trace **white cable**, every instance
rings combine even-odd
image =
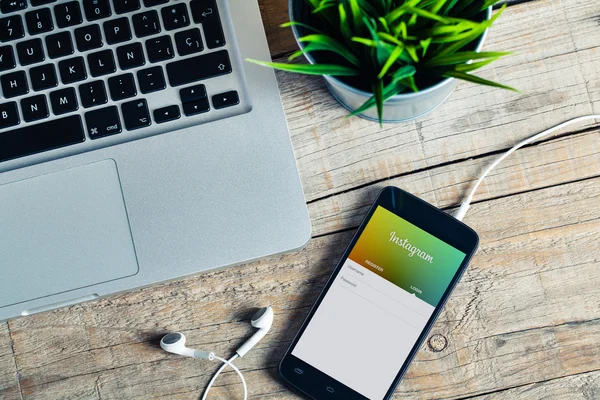
[[[203,395],[202,400],[206,400],[210,389],[218,376],[223,370],[226,366],[230,366],[239,376],[242,382],[243,387],[244,391],[244,400],[247,400],[247,386],[243,375],[239,369],[232,363],[238,356],[237,353],[228,360],[222,358],[217,356],[213,357],[223,363],[219,369],[215,373],[209,382],[207,386]]]
[[[587,115],[572,119],[548,129],[520,142],[499,157],[487,167],[475,183],[468,195],[462,202],[460,207],[456,213],[455,218],[462,221],[469,208],[475,193],[484,179],[489,173],[494,168],[502,161],[515,151],[522,147],[558,130],[575,123],[592,119],[600,119],[600,115]]]

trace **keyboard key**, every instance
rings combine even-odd
[[[89,54],[87,57],[90,74],[94,77],[100,76],[112,73],[116,71],[116,67],[114,57],[111,49]]]
[[[143,53],[142,46],[140,43],[133,43],[128,45],[122,46],[117,48],[117,56],[119,63],[120,68],[124,70],[133,68],[144,65],[145,61]]]
[[[63,118],[49,121],[34,125],[27,126],[0,134],[0,162],[61,147],[83,142],[85,138],[80,116],[74,115]]]
[[[0,11],[5,14],[5,13],[9,13],[25,9],[27,8],[27,1],[25,0],[4,0],[0,1]]]
[[[156,66],[148,69],[140,70],[137,73],[138,82],[140,87],[140,91],[144,94],[161,90],[165,89],[166,87],[163,70],[160,66]]]
[[[176,105],[169,106],[154,110],[153,114],[155,122],[159,124],[175,120],[180,118],[180,108]]]
[[[56,20],[57,25],[59,28],[63,28],[72,26],[77,25],[83,22],[82,17],[80,6],[78,1],[73,1],[65,3],[56,5],[54,8],[54,12]]]
[[[208,48],[211,49],[226,45],[220,19],[215,0],[192,0],[190,3],[191,12],[195,23],[202,23],[204,34]]]
[[[133,15],[132,19],[135,32],[136,36],[139,38],[155,34],[161,31],[160,23],[158,17],[158,13],[153,10]]]
[[[111,106],[85,113],[85,117],[88,134],[91,139],[95,139],[116,134],[122,132],[122,128],[117,106]]]
[[[169,63],[166,67],[171,86],[177,86],[213,77],[230,73],[232,70],[227,50],[222,50],[211,53]]]
[[[197,27],[192,29],[186,30],[175,34],[175,39],[176,45],[179,55],[184,56],[195,53],[203,51],[203,46],[200,31]]]
[[[9,98],[27,94],[29,91],[25,71],[16,71],[11,73],[0,76],[0,84],[2,87],[3,94],[5,98]]]
[[[5,42],[21,38],[25,35],[21,15],[14,15],[12,16],[0,19],[0,41]]]
[[[103,24],[106,40],[108,44],[112,44],[124,42],[132,39],[132,34],[129,22],[126,17],[116,19],[107,21]]]
[[[50,3],[56,2],[58,0],[30,0],[32,6],[38,6]]]
[[[100,80],[89,82],[90,83],[85,83],[79,86],[79,91],[80,95],[81,103],[84,108],[88,108],[99,105],[107,103],[107,94],[105,88],[104,82]]]
[[[18,43],[16,47],[19,60],[20,64],[24,66],[43,61],[45,60],[45,56],[41,39],[38,38]]]
[[[21,100],[21,108],[23,113],[23,117],[26,122],[30,122],[46,118],[49,116],[48,106],[45,95],[38,95],[27,98]]]
[[[139,0],[113,0],[114,9],[117,14],[121,14],[133,11],[139,10],[140,8],[140,4]]]
[[[205,85],[200,84],[189,87],[181,89],[179,92],[182,103],[193,102],[201,99],[205,99],[207,96]]]
[[[123,116],[124,124],[127,130],[129,131],[149,126],[151,122],[146,100],[144,99],[140,99],[128,102],[121,105],[121,109]]]
[[[148,57],[149,61],[153,63],[166,60],[174,57],[174,51],[172,45],[171,38],[168,36],[160,36],[162,37],[151,38],[146,41],[146,50]]]
[[[31,85],[34,91],[38,91],[43,90],[54,87],[58,86],[57,76],[55,70],[54,64],[46,64],[36,67],[32,68],[29,70]]]
[[[4,46],[0,48],[0,72],[12,69],[16,66],[14,55],[12,48],[12,46]]]
[[[85,68],[84,61],[83,57],[75,57],[70,59],[64,60],[59,62],[59,70],[61,78],[63,84],[68,84],[79,81],[87,79],[87,73]]]
[[[75,29],[74,32],[78,50],[82,52],[101,47],[103,46],[102,35],[101,37],[100,26],[97,24],[91,25]]]
[[[147,7],[153,7],[159,5],[168,3],[169,0],[144,0],[144,6]]]
[[[37,10],[28,12],[25,14],[25,18],[29,34],[34,35],[50,31],[54,29],[50,8],[43,8]]]
[[[108,0],[82,0],[87,21],[92,21],[108,17],[112,15],[111,8]]]
[[[52,108],[52,110],[55,115],[59,115],[70,112],[75,111],[79,108],[75,91],[75,89],[71,87],[59,90],[50,93],[50,101]]]
[[[58,58],[70,55],[74,53],[74,50],[70,32],[65,31],[51,35],[45,37],[46,45],[48,52],[49,57],[52,59]]]
[[[108,78],[108,84],[112,100],[117,101],[128,98],[133,97],[137,95],[133,74],[132,73],[128,73]]]
[[[229,92],[222,93],[212,96],[212,104],[215,109],[220,109],[232,106],[239,104],[239,96],[237,91],[227,91]]]
[[[178,3],[161,9],[161,13],[164,27],[168,31],[177,29],[185,27],[190,25],[189,17],[185,3]]]
[[[18,125],[20,122],[20,120],[16,102],[10,102],[8,103],[0,104],[0,129],[3,129],[12,126]],[[0,132],[0,137],[2,134]]]
[[[186,116],[191,116],[209,111],[210,109],[209,101],[207,97],[203,99],[198,100],[191,102],[183,103],[183,111]]]

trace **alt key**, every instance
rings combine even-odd
[[[237,91],[231,91],[223,93],[212,96],[212,101],[214,109],[220,109],[232,106],[239,104],[239,97]]]

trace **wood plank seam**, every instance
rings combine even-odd
[[[551,325],[534,327],[530,328],[501,333],[482,337],[478,337],[476,340],[478,341],[500,336],[510,335],[515,334],[529,332],[541,329],[547,329],[560,327],[567,326],[575,326],[587,324],[594,324],[600,322],[600,318],[592,318],[594,319],[572,321],[568,321],[561,323]]]
[[[398,174],[381,179],[375,180],[368,184],[362,184],[349,189],[338,192],[307,202],[307,204],[310,204],[353,191],[359,190],[383,182],[411,175],[417,173],[427,172],[448,166],[457,165],[468,160],[475,160],[501,154],[507,150],[499,150],[464,159],[437,164],[436,166],[422,168],[411,172]],[[470,204],[476,204],[498,199],[507,198],[512,196],[572,183],[580,182],[599,177],[600,175],[594,175],[578,179],[572,179],[566,180],[558,184],[545,185],[513,192],[502,195],[492,196],[479,200],[475,200]],[[598,128],[589,128],[581,130],[569,132],[545,139],[539,141],[523,147],[522,149],[530,148],[552,142],[557,142],[567,139],[571,136],[594,132]],[[320,234],[314,235],[313,238],[323,237],[334,233],[347,232],[355,229],[354,225],[353,227],[335,230]],[[440,207],[440,209],[447,212],[455,209],[460,205],[460,201],[452,205]],[[479,177],[473,176],[472,183]]]
[[[529,386],[563,379],[569,377],[574,377],[578,376],[592,373],[596,372],[600,372],[600,369],[593,369],[593,370],[572,374],[566,375],[559,377],[551,378],[544,380],[533,382],[525,384],[512,386],[483,393],[469,396],[465,397],[459,397],[454,400],[466,400],[471,399],[478,398],[482,396],[486,396],[492,394],[500,393],[511,390],[517,388]]]
[[[309,200],[307,204],[315,203],[338,195],[342,193],[347,193],[377,184],[385,181],[415,174],[429,171],[448,166],[457,165],[468,160],[475,160],[503,154],[511,148],[507,147],[502,149],[492,151],[485,153],[477,154],[476,156],[466,157],[445,162],[438,163],[433,165],[420,168],[374,180],[368,183],[356,185],[350,189],[342,190]],[[520,150],[540,145],[546,143],[563,139],[580,134],[589,133],[596,131],[600,132],[598,127],[590,127],[579,130],[575,130],[557,134],[553,136],[540,140],[534,143],[523,146]],[[473,182],[479,177],[475,176]],[[456,206],[460,205],[457,202]]]
[[[9,342],[10,348],[12,355],[13,360],[15,369],[15,378],[20,398],[22,400],[24,399],[23,392],[20,381],[20,370],[17,363],[14,348],[14,342],[9,322],[7,322],[7,327],[9,338]]]

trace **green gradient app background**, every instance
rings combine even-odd
[[[442,241],[380,206],[378,206],[357,242],[349,255],[350,259],[421,299],[435,307],[448,286],[466,255]],[[415,253],[411,258],[408,251],[390,240],[390,232],[396,232],[396,236],[402,241],[406,238],[410,244],[433,257],[433,264],[421,258]],[[381,271],[368,265],[367,260],[384,269]],[[421,290],[421,294],[411,289],[411,285]]]

